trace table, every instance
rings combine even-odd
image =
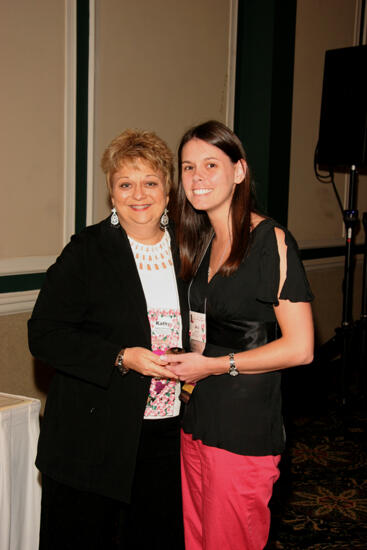
[[[34,464],[36,453],[39,430],[39,413],[41,404],[39,400],[22,396],[0,393],[0,550],[38,550],[40,516],[41,488],[39,474]]]

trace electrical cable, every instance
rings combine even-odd
[[[314,156],[314,172],[317,180],[324,184],[328,184],[331,183],[341,212],[344,213],[344,208],[337,189],[335,183],[334,177],[334,173],[333,169],[329,167],[327,175],[323,175],[319,172],[317,167],[318,163],[317,158],[318,160],[318,144],[316,145]]]

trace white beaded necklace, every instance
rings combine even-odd
[[[153,245],[148,245],[137,242],[129,236],[129,240],[137,266],[139,270],[156,271],[162,269],[167,269],[168,266],[172,266],[170,247],[170,242],[168,233],[164,232],[162,239],[157,243]]]

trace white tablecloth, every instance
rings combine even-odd
[[[39,422],[40,400],[26,397],[0,393],[0,550],[38,550],[39,534],[41,491],[38,472],[34,464],[39,431]]]

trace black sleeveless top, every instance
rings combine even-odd
[[[255,348],[273,340],[277,337],[277,325],[273,306],[278,304],[278,294],[280,275],[278,250],[274,227],[279,227],[284,231],[287,248],[287,275],[279,299],[307,302],[313,299],[299,255],[297,244],[290,233],[271,219],[265,219],[253,230],[250,250],[237,271],[227,278],[217,274],[208,282],[210,246],[191,285],[189,296],[191,310],[206,313],[207,339],[204,355],[214,357],[226,355],[230,352],[239,352]],[[234,377],[227,374],[208,377],[198,382],[186,407],[183,420],[183,430],[207,445],[227,450],[238,454],[255,456],[276,455],[282,452],[285,440],[281,409],[281,371],[276,371],[263,374],[244,374]]]

